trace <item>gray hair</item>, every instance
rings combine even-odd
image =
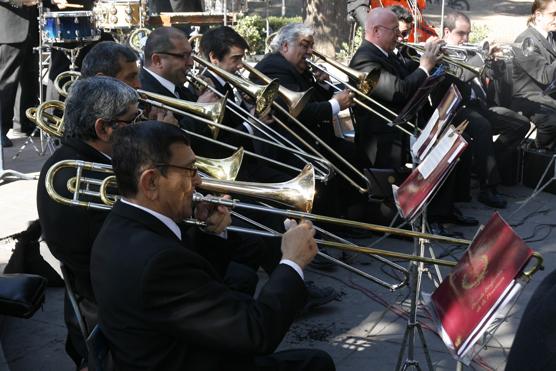
[[[130,87],[126,84],[114,78],[105,76],[96,76],[77,80],[70,89],[68,97],[65,103],[64,126],[64,134],[65,138],[78,138],[82,140],[93,140],[98,138],[95,129],[95,123],[97,119],[102,119],[106,121],[112,121],[126,112],[130,104],[134,104],[138,102],[138,95],[135,90]]]
[[[272,52],[278,52],[282,46],[286,43],[290,44],[298,41],[302,37],[314,36],[314,31],[311,27],[307,26],[302,23],[293,23],[280,28],[280,29],[272,40],[269,46]]]

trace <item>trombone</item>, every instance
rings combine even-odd
[[[343,84],[360,97],[379,107],[394,117],[397,117],[397,113],[393,111],[368,95],[378,83],[380,76],[380,70],[376,70],[366,73],[356,70],[344,65],[313,50],[314,55],[338,69],[352,80],[356,81],[357,87],[349,83],[342,81]],[[362,108],[370,112],[389,123],[393,121],[357,98],[354,98],[354,102]],[[342,80],[333,75],[321,66],[308,59],[304,59],[311,69],[315,68],[331,76],[338,81]],[[410,131],[398,125],[394,126],[408,135],[413,135]],[[329,86],[338,91],[342,90],[336,85],[326,81]],[[410,126],[415,127],[411,122],[407,121]]]
[[[71,206],[80,206],[98,210],[109,211],[119,196],[107,193],[109,189],[118,187],[110,165],[74,160],[64,160],[53,165],[47,173],[45,180],[46,189],[52,199],[57,202]],[[268,184],[268,193],[259,188],[259,196],[269,199],[273,198],[285,203],[290,202],[304,208],[312,206],[307,202],[312,203],[312,195],[303,193],[314,191],[314,177],[312,168],[309,164],[304,171],[294,179],[287,182]],[[324,253],[318,252],[318,254],[340,266],[383,286],[393,291],[407,284],[408,272],[405,268],[378,255],[372,257],[403,273],[405,278],[398,283],[392,284],[351,266]],[[232,214],[260,228],[260,230],[234,226],[227,227],[229,231],[253,234],[265,237],[281,237],[281,233],[237,213],[232,211]],[[61,196],[54,188],[54,182],[59,171],[66,168],[76,169],[76,176],[70,178],[66,183],[67,189],[73,194],[72,198]],[[208,162],[217,167],[225,167],[231,162],[227,159],[205,159],[204,162]],[[103,179],[84,177],[83,170],[109,175]],[[247,190],[252,191],[257,189],[257,183],[251,183],[235,182],[237,186],[241,184]],[[103,202],[84,201],[80,199],[81,195],[99,198]],[[207,225],[197,220],[191,219],[186,223],[202,227]],[[208,179],[204,179],[203,183],[208,187]],[[92,190],[90,186],[94,186],[99,190]],[[330,237],[341,238],[329,233]],[[239,165],[234,158],[233,165]],[[206,168],[205,163],[198,166]],[[357,246],[346,241],[348,245]],[[213,185],[213,187],[219,187],[223,185]],[[316,230],[320,230],[316,225]],[[274,193],[273,197],[270,193]]]
[[[368,193],[370,185],[368,178],[363,174],[348,161],[339,154],[324,141],[315,134],[300,121],[280,105],[276,102],[272,102],[273,107],[277,109],[284,114],[301,129],[345,165],[365,182],[365,186],[363,187],[353,180],[339,168],[333,164],[329,164],[336,172],[351,184],[358,189],[359,193]],[[272,115],[273,119],[278,123],[293,136],[316,154],[322,155],[295,132],[290,128],[275,115]],[[244,68],[256,77],[263,81],[268,81],[272,79],[253,67],[244,64]],[[286,97],[285,101],[287,102],[292,97],[286,93],[290,90],[285,89],[284,93]]]
[[[249,118],[255,120],[256,125],[252,126],[273,141],[281,145],[285,145],[275,138],[280,139],[297,150],[302,152],[302,149],[294,143],[279,133],[267,124],[232,100],[229,100],[227,106],[231,112],[239,116],[244,120],[249,121]],[[293,105],[296,110],[307,100],[309,91],[301,93],[292,92],[288,97],[288,104],[291,103],[290,110]],[[223,96],[224,95],[204,80],[194,75],[189,75],[189,81],[193,84],[201,88],[207,88],[219,96]],[[318,161],[323,161],[325,166],[329,169],[330,165],[329,162],[323,158],[319,158]],[[308,162],[306,158],[299,154],[294,155],[305,162]],[[265,130],[269,131],[276,136],[276,138],[267,132]],[[327,179],[331,174],[327,174],[324,179]],[[306,154],[313,159],[315,159],[313,156]],[[314,151],[318,156],[319,152]],[[279,91],[283,88],[281,85]],[[322,170],[318,169],[321,174]]]

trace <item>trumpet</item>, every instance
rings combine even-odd
[[[459,54],[457,54],[457,58],[453,58],[449,55],[442,55],[440,59],[442,65],[446,66],[446,72],[451,75],[459,79],[461,79],[465,71],[472,72],[475,76],[480,76],[484,68],[484,64],[481,66],[474,66],[463,62],[458,58],[463,55],[464,51],[463,49],[459,49]],[[424,44],[415,43],[399,42],[399,45],[406,48],[406,55],[413,60],[418,62],[425,49]]]

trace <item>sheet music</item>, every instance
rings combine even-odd
[[[424,179],[428,178],[452,147],[458,137],[455,133],[455,129],[453,127],[449,127],[443,136],[438,142],[435,147],[431,150],[429,154],[417,168],[417,169]]]
[[[430,141],[427,147],[423,153],[419,155],[419,151],[429,137],[440,116],[439,111],[437,107],[429,119],[426,126],[421,132],[421,133],[411,148],[413,156],[422,159],[426,154],[430,148],[434,143],[433,139]]]

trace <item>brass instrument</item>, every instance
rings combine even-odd
[[[461,78],[466,70],[469,71],[478,76],[480,76],[484,68],[484,65],[479,67],[475,66],[465,63],[458,59],[452,57],[448,55],[442,55],[440,59],[441,63],[446,67],[446,72],[455,77],[459,79]],[[425,49],[424,44],[415,43],[399,42],[399,45],[403,46],[407,48],[407,54],[413,61],[419,62],[420,56],[424,53]],[[460,49],[459,53],[463,53],[463,49]]]
[[[57,75],[54,81],[54,86],[57,92],[63,97],[67,97],[71,84],[77,80],[82,74],[78,71],[64,71]]]
[[[228,72],[197,56],[193,56],[193,59],[198,63],[206,67],[210,70],[235,86],[240,90],[247,94],[255,100],[256,112],[259,114],[267,110],[275,99],[278,92],[279,84],[276,78],[266,85],[259,85]]]
[[[370,184],[368,178],[339,154],[324,141],[316,135],[295,117],[276,102],[272,102],[272,106],[290,118],[295,124],[329,152],[361,178],[365,183],[364,187],[360,185],[352,179],[334,164],[330,163],[330,165],[334,170],[336,172],[356,188],[357,188],[360,193],[368,193]],[[304,140],[286,124],[279,119],[276,115],[272,115],[272,118],[294,137],[315,154],[324,158],[316,149]],[[249,66],[245,68],[266,83],[272,79],[254,68]],[[289,95],[286,101],[287,103],[289,98],[294,100],[299,96]]]
[[[366,96],[374,89],[380,77],[380,70],[374,70],[370,72],[363,72],[353,69],[338,62],[330,58],[329,58],[315,50],[313,50],[313,54],[325,62],[331,65],[343,73],[347,75],[350,80],[356,81],[356,89],[352,90],[358,90]]]
[[[56,100],[44,102],[36,108],[33,107],[26,110],[26,114],[27,118],[36,124],[43,131],[53,137],[59,138],[63,136],[63,116],[59,117],[46,111],[50,109],[56,109],[64,112],[64,103]]]
[[[414,238],[419,238],[454,244],[469,245],[471,241],[467,240],[402,229],[308,213],[315,193],[314,186],[314,181],[307,177],[307,172],[312,173],[312,169],[309,164],[309,170],[305,169],[303,173],[292,181],[274,184],[247,182],[233,182],[238,186],[232,187],[232,183],[225,181],[221,182],[215,179],[204,182],[198,188],[217,192],[230,191],[231,193],[267,199],[283,203],[291,203],[302,206],[306,211],[286,210],[265,207],[244,203],[234,200],[213,198],[210,202],[217,203],[227,206],[261,211],[293,218],[304,219],[356,228],[382,233]],[[83,170],[99,171],[108,174],[113,174],[111,166],[107,165],[76,160],[65,160],[54,164],[47,172],[45,182],[52,185],[55,177],[61,168],[77,168],[77,176],[80,176]],[[95,208],[97,204],[89,202],[83,204],[75,202],[82,192],[79,186],[84,181],[75,179],[74,199],[68,199],[61,196],[51,187],[47,187],[48,194],[56,201],[64,204],[85,206]],[[104,189],[108,189],[115,185],[115,178],[106,178],[101,182],[105,183]],[[108,199],[115,199],[119,196],[113,195],[103,195]],[[106,209],[106,205],[100,204],[99,208]],[[100,197],[98,193],[94,195]]]
[[[119,196],[113,193],[107,193],[111,189],[117,189],[116,179],[113,175],[109,175],[103,179],[85,177],[83,171],[85,170],[101,174],[111,174],[111,165],[72,160],[66,160],[54,164],[47,173],[45,180],[47,192],[57,202],[67,205],[84,207],[108,211]],[[314,191],[314,178],[312,170],[309,165],[300,175],[293,180],[287,182],[264,185],[270,187],[268,192],[261,188],[255,183],[225,182],[220,184],[214,183],[209,186],[214,189],[226,190],[225,183],[229,183],[230,187],[236,187],[241,184],[247,187],[244,192],[256,191],[261,197],[277,200],[281,202],[295,204],[305,209],[310,208]],[[371,254],[372,257],[402,273],[405,277],[398,283],[392,284],[353,267],[326,254],[319,252],[317,254],[338,265],[393,291],[406,285],[408,281],[408,270],[380,256]],[[282,234],[272,229],[233,211],[231,213],[239,218],[261,229],[253,229],[235,226],[228,227],[228,231],[253,234],[268,237],[280,237]],[[54,180],[60,170],[65,168],[75,168],[76,176],[72,177],[66,182],[68,190],[73,194],[72,198],[63,197],[54,190]],[[235,161],[207,159],[208,161],[219,163],[218,167],[236,166]],[[320,230],[350,246],[357,246],[352,243],[323,230],[315,226],[315,229]],[[98,198],[103,202],[87,202],[80,199],[82,195]],[[191,219],[186,223],[201,226],[207,226],[203,222]],[[208,180],[203,179],[205,186],[209,187]],[[318,243],[326,243],[319,240]],[[200,158],[196,158],[198,163]]]
[[[147,38],[151,32],[149,28],[139,27],[141,28],[136,28],[129,34],[128,39],[128,44],[132,49],[138,53],[143,53],[144,44],[143,40]]]
[[[313,87],[303,92],[295,92],[279,84],[279,91],[280,96],[285,102],[288,107],[290,115],[297,117],[311,97]],[[268,83],[272,80],[270,78],[263,74],[258,70],[244,62],[243,68],[261,80]]]
[[[329,58],[322,56],[319,52],[313,51],[314,54],[325,58],[324,60],[328,63],[332,65],[350,78],[352,78],[358,83],[356,84],[364,89],[362,90],[348,83],[341,81],[346,86],[359,97],[391,114],[393,118],[397,117],[397,113],[391,110],[368,95],[378,83],[380,76],[380,70],[374,70],[368,73],[359,72]],[[392,119],[388,118],[359,99],[355,97],[353,100],[355,104],[379,117],[388,123],[392,123]],[[310,70],[315,68],[328,74],[338,81],[342,80],[340,78],[330,73],[321,66],[311,60],[307,59],[306,60]],[[394,126],[408,135],[412,135],[412,133],[406,129],[398,125]],[[337,86],[327,81],[324,82],[337,91],[342,90]],[[411,126],[415,128],[415,125],[408,121],[407,123]]]

